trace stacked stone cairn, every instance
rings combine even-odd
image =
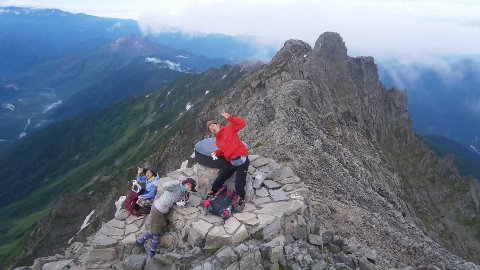
[[[191,194],[189,203],[185,207],[174,206],[169,213],[166,232],[162,237],[158,254],[153,258],[147,258],[146,252],[135,245],[136,240],[149,226],[150,221],[148,216],[134,217],[121,207],[121,199],[117,203],[115,218],[103,224],[102,228],[90,237],[85,243],[75,242],[65,251],[65,255],[58,255],[36,259],[33,266],[22,267],[16,269],[41,269],[45,270],[76,269],[124,269],[129,270],[152,269],[193,269],[197,270],[220,269],[374,269],[375,251],[369,249],[370,258],[353,255],[347,242],[330,231],[323,231],[312,215],[308,213],[307,200],[310,195],[310,191],[300,178],[295,175],[291,168],[282,166],[271,159],[251,154],[246,186],[247,202],[243,211],[235,214],[226,221],[215,215],[205,215],[201,203],[219,171],[196,164],[191,167],[184,166],[160,179],[157,197],[163,193],[162,186],[164,182],[191,177],[197,180],[197,193]],[[226,182],[228,190],[234,190],[234,176]]]

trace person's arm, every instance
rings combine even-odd
[[[147,177],[145,176],[137,175],[137,178],[136,179],[139,183],[144,184],[146,183],[147,179]]]
[[[223,116],[231,123],[229,126],[234,132],[237,132],[242,129],[246,126],[246,122],[242,118],[238,117],[231,116],[231,115],[225,112],[223,112],[222,115]]]
[[[180,181],[176,180],[172,180],[174,181],[169,181],[164,183],[162,186],[164,190],[172,192],[180,185]]]
[[[222,150],[218,149],[214,151],[215,155],[218,156],[224,156],[224,152]]]
[[[149,185],[145,193],[141,195],[138,196],[139,199],[144,200],[148,199],[152,199],[154,198],[156,193],[157,187],[155,184],[150,184],[152,185]]]

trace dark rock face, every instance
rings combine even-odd
[[[373,247],[378,247],[386,259],[383,266],[394,267],[397,263],[410,265],[444,263],[448,265],[459,258],[443,249],[440,245],[469,260],[479,261],[480,247],[475,228],[462,225],[461,220],[466,216],[478,227],[480,210],[477,199],[480,195],[478,183],[472,180],[460,178],[451,165],[447,166],[435,158],[414,136],[409,118],[405,93],[397,90],[386,90],[380,82],[374,59],[370,57],[348,57],[343,39],[337,33],[324,33],[318,39],[313,49],[306,43],[296,40],[288,40],[271,62],[238,83],[228,95],[213,104],[213,108],[224,108],[232,114],[244,117],[248,123],[241,135],[247,143],[253,147],[252,152],[274,158],[293,167],[295,172],[308,183],[314,192],[312,199],[322,205],[319,215],[323,228],[334,230],[343,235],[352,235]],[[218,116],[220,111],[212,111],[210,115]],[[377,258],[377,265],[382,265],[382,260]]]

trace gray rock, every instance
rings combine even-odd
[[[309,234],[308,237],[308,242],[313,245],[320,246],[324,245],[323,244],[322,237],[319,235],[313,234]]]
[[[276,263],[283,260],[283,252],[284,248],[285,238],[283,235],[281,235],[274,238],[269,242],[261,246],[260,250],[262,254],[262,259],[270,261],[272,263]]]
[[[227,266],[234,262],[234,261],[238,260],[238,257],[234,251],[230,246],[224,246],[226,247],[222,247],[215,255],[218,261],[220,262],[221,266],[225,268]]]
[[[269,160],[261,156],[258,157],[250,163],[253,167],[257,168],[267,165],[269,162]]]
[[[281,187],[282,186],[278,183],[272,180],[265,180],[264,182],[263,180],[263,185],[264,185],[269,189],[277,189]]]
[[[306,222],[303,216],[299,215],[298,215],[296,224],[294,228],[293,237],[296,239],[305,239],[307,235],[307,229]]]
[[[277,190],[271,190],[269,191],[270,195],[275,196],[287,196],[286,192],[280,189],[275,189]]]
[[[293,171],[290,167],[283,167],[280,169],[275,171],[272,175],[272,179],[276,181],[280,181],[283,179],[295,176],[294,172]]]
[[[190,229],[197,232],[203,237],[205,237],[210,229],[210,228],[214,226],[210,223],[205,221],[206,220],[199,219],[199,220],[192,223],[192,228]]]
[[[113,219],[103,225],[106,227],[111,227],[123,229],[125,226],[125,222],[121,221],[117,219]]]
[[[256,195],[260,197],[264,197],[269,196],[269,193],[267,189],[262,187],[262,188],[256,190]]]
[[[201,204],[202,200],[203,199],[195,195],[191,195],[189,199],[189,204],[190,204],[195,207],[199,206]]]
[[[259,206],[261,205],[272,201],[272,199],[268,197],[259,197],[261,198],[257,198],[251,201],[256,205]]]
[[[125,221],[128,224],[130,224],[138,220],[143,219],[146,217],[144,216],[137,216],[139,217],[131,215],[127,217]]]
[[[237,244],[240,243],[249,237],[249,234],[247,228],[242,224],[233,235],[231,239],[231,243],[233,244]]]
[[[197,246],[199,247],[203,247],[205,242],[205,237],[201,235],[198,231],[194,230],[190,230],[188,233],[188,237],[187,240],[189,244],[193,247]]]
[[[270,215],[280,217],[284,215],[289,215],[297,211],[301,210],[304,205],[304,203],[297,200],[291,200],[293,201],[283,202],[278,202],[266,203],[261,205],[262,209],[256,210],[253,213]]]
[[[207,235],[204,248],[207,249],[217,248],[226,245],[230,244],[230,241],[231,235],[227,234],[224,229],[222,225],[217,225],[212,228]]]
[[[115,218],[118,220],[122,221],[126,219],[130,214],[126,209],[123,209],[119,210],[119,211],[115,213]]]
[[[130,255],[124,260],[126,261],[121,262],[122,269],[125,270],[143,270],[144,267],[146,263],[147,256],[145,255]]]
[[[101,234],[97,233],[92,241],[92,246],[94,246],[97,248],[106,248],[115,246],[117,243],[119,241],[103,234]]]
[[[110,227],[105,225],[97,232],[103,234],[104,234],[108,236],[123,236],[126,230],[118,228],[114,227]]]
[[[53,262],[51,262],[44,264],[42,270],[58,270],[67,269],[66,266],[70,264],[72,261],[72,259],[68,259],[70,260],[65,260]]]
[[[225,231],[229,234],[234,234],[237,229],[238,229],[241,224],[233,215],[232,217],[231,217],[225,221],[224,227]]]
[[[291,176],[293,177],[285,178],[277,181],[280,182],[282,184],[290,184],[297,183],[301,182],[301,179],[300,178],[296,176]]]
[[[264,174],[258,173],[257,173],[254,178],[253,184],[253,188],[256,189],[262,188],[261,187],[263,183],[266,178]]]
[[[223,219],[218,216],[209,214],[210,215],[199,215],[199,218],[205,221],[214,225],[218,225],[223,224]]]
[[[113,248],[107,248],[105,249],[96,249],[90,250],[87,254],[86,261],[89,262],[111,261],[117,257],[117,253],[115,249]]]
[[[323,243],[325,245],[333,241],[334,237],[334,232],[330,231],[326,231],[321,234]]]
[[[277,202],[284,201],[288,201],[290,198],[286,195],[273,195],[271,196],[273,200],[273,201]]]
[[[250,162],[254,161],[260,156],[258,155],[249,155],[249,158]]]

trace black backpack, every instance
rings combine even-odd
[[[227,191],[227,189],[224,185],[222,188],[217,191],[213,196],[208,198],[203,201],[203,206],[205,211],[205,215],[212,214],[219,216],[225,220],[232,216],[235,205],[240,197],[234,192]]]

